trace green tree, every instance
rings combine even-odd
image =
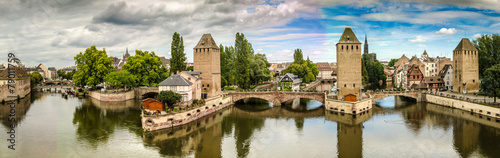
[[[183,38],[176,32],[175,32],[172,38],[171,49],[171,56],[170,63],[171,61],[170,68],[170,72],[172,72],[175,74],[177,74],[177,72],[185,71],[187,67],[186,64],[186,60],[187,58],[185,52],[184,54]]]
[[[56,71],[59,78],[64,79],[66,79],[66,71],[62,69],[60,69]]]
[[[481,87],[484,92],[486,92],[487,95],[491,97],[494,97],[494,101],[496,104],[496,96],[497,98],[500,94],[500,64],[497,64],[485,70],[483,78],[481,83]]]
[[[388,64],[388,67],[393,67],[398,60],[399,59],[391,59]]]
[[[117,72],[112,72],[105,76],[104,80],[106,83],[114,88],[119,87],[134,87],[136,83],[134,76],[133,76],[126,70],[121,70]]]
[[[94,87],[98,84],[103,82],[105,76],[115,70],[112,66],[113,58],[108,56],[104,48],[102,51],[97,49],[95,46],[90,46],[92,47],[86,49],[84,54],[81,52],[74,57],[75,63],[77,67],[77,70],[73,76],[73,80],[75,84],[79,86],[83,86],[88,85],[86,86]]]
[[[43,81],[43,77],[41,75],[38,71],[35,71],[29,74],[30,78],[30,83],[31,87],[33,87],[39,84]]]
[[[194,67],[192,66],[188,66],[186,69],[186,71],[194,71]]]
[[[173,108],[175,103],[181,101],[182,97],[181,95],[172,91],[161,91],[156,97],[157,100],[166,104],[169,108]]]
[[[72,69],[72,71],[67,73],[66,72],[65,79],[72,80],[73,79],[73,75],[76,73],[76,69]]]
[[[155,86],[169,76],[168,70],[162,66],[162,62],[158,56],[154,52],[150,52],[146,51],[136,50],[135,55],[128,58],[127,63],[122,66],[123,69],[128,71],[134,78],[137,86]]]
[[[295,61],[291,64],[285,69],[281,71],[281,75],[283,75],[287,73],[291,73],[298,76],[298,77],[303,79],[303,83],[308,83],[314,81],[316,77],[319,73],[319,70],[317,69],[317,65],[312,62],[313,61],[307,60],[306,61],[302,61],[302,64],[299,64],[299,62],[295,62]],[[301,50],[300,53],[302,53]],[[297,60],[300,61],[300,60],[301,59]]]
[[[495,65],[500,63],[500,35],[496,34],[491,34],[493,35],[484,35],[472,41],[477,50],[478,49],[479,72],[480,77],[483,78],[485,74],[485,70]]]
[[[294,63],[302,64],[304,62],[302,50],[297,48],[297,49],[294,50]]]
[[[237,71],[236,76],[238,87],[244,89],[248,89],[250,86],[250,70],[249,72],[250,64],[250,60],[253,54],[252,47],[251,45],[244,36],[244,34],[239,32],[236,34],[235,45],[236,61]]]
[[[365,88],[374,90],[377,89],[385,89],[386,85],[386,81],[387,77],[385,73],[384,74],[384,69],[383,64],[382,64],[377,60],[372,60],[370,55],[367,54],[363,54],[362,59],[362,63],[363,63],[365,68],[366,68],[368,78],[367,83],[371,86],[368,86]]]
[[[365,66],[365,62],[364,58],[361,60],[362,64],[362,84],[367,84],[369,79],[368,73],[366,68]]]

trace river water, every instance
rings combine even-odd
[[[433,157],[500,157],[500,123],[493,118],[489,119],[458,110],[442,107],[434,104],[418,103],[403,100],[397,97],[388,97],[378,102],[374,109],[355,117],[347,115],[325,111],[320,102],[304,99],[297,99],[288,102],[281,107],[272,107],[272,103],[251,99],[236,104],[207,117],[183,126],[147,133],[142,132],[140,121],[140,102],[135,100],[123,102],[101,102],[87,98],[63,97],[59,94],[40,93],[33,94],[17,103],[15,110],[16,122],[8,122],[10,106],[0,104],[1,123],[0,128],[0,157],[164,157],[288,157]],[[11,124],[15,124],[15,150],[9,149],[9,132]]]

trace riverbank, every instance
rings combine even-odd
[[[157,116],[155,115],[145,115],[144,112],[141,114],[142,120],[141,118],[142,127],[144,131],[151,131],[163,129],[178,126],[183,125],[196,120],[220,110],[226,107],[231,104],[231,97],[227,97],[219,96],[220,97],[211,98],[207,99],[205,105],[186,111]]]
[[[448,107],[455,108],[483,115],[489,117],[500,119],[500,108],[493,107],[476,103],[467,101],[450,98],[445,97],[432,94],[425,94],[425,101],[427,102],[436,104]]]

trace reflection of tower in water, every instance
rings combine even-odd
[[[355,125],[351,125],[339,123],[337,126],[337,136],[338,142],[337,146],[338,150],[338,157],[362,157],[362,124]]]
[[[453,131],[454,145],[457,151],[460,155],[462,157],[469,157],[477,148],[478,139],[479,133],[479,127],[474,123],[469,121],[463,120],[457,120],[453,125]]]
[[[362,150],[363,140],[362,133],[363,127],[363,123],[371,118],[372,114],[372,110],[371,110],[355,115],[351,115],[329,111],[325,111],[325,119],[332,121],[337,122],[337,142],[338,140],[337,147],[338,157],[363,157]]]

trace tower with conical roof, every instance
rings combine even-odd
[[[362,77],[361,68],[361,44],[350,27],[345,29],[339,41],[336,45],[337,57],[337,83],[338,91],[337,95],[339,100],[352,101],[354,102],[361,99],[361,90],[362,82],[361,75]]]
[[[201,38],[198,43],[193,49],[193,67],[194,71],[200,71],[201,80],[202,84],[202,93],[206,94],[208,98],[216,96],[221,93],[221,80],[220,57],[220,52],[219,48],[210,34],[204,34]]]
[[[365,34],[364,50],[364,54],[369,54],[368,44],[367,39],[367,35]]]
[[[470,41],[468,38],[463,38],[454,50],[453,53],[453,67],[454,71],[453,76],[453,91],[456,92],[463,93],[461,92],[472,93],[479,92],[479,88],[478,55],[478,51]]]

